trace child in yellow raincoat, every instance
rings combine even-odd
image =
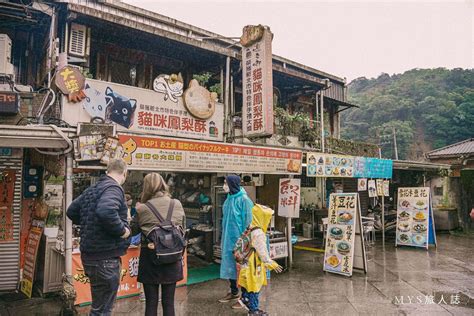
[[[242,292],[240,303],[246,307],[249,311],[249,315],[266,315],[268,314],[259,309],[259,293],[262,287],[267,284],[267,269],[276,271],[278,273],[282,271],[282,267],[276,262],[271,259],[267,247],[267,238],[266,233],[274,212],[272,209],[256,204],[252,210],[252,221],[249,228],[260,228],[252,230],[251,235],[251,245],[254,250],[249,257],[247,263],[241,266],[239,277],[239,282]]]

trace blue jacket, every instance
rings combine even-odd
[[[236,263],[233,254],[233,249],[238,239],[252,221],[252,212],[253,202],[252,202],[243,188],[238,188],[240,189],[237,193],[228,195],[224,203],[223,208],[222,233],[221,248],[221,257],[220,278],[237,280]]]
[[[129,245],[129,241],[120,237],[125,233],[125,227],[129,227],[127,220],[127,207],[123,189],[115,180],[108,176],[102,176],[97,183],[87,189],[76,199],[72,202],[67,211],[67,215],[75,225],[81,225],[81,240],[80,247],[82,260],[101,260],[115,257],[119,257],[125,254]]]

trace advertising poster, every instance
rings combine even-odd
[[[328,214],[328,222],[325,253],[324,260],[324,271],[340,274],[347,276],[351,276],[353,271],[353,264],[357,221],[359,220],[358,197],[358,193],[334,193],[330,195],[330,202]]]
[[[127,135],[120,135],[119,139],[124,151],[124,159],[129,166],[130,170],[187,171],[206,171],[217,172],[248,173],[289,174],[301,174],[301,166],[302,152],[297,150],[278,149],[274,148],[207,142],[202,142],[156,137],[143,137]]]
[[[396,241],[396,245],[419,247],[428,248],[429,221],[430,217],[430,187],[416,187],[412,188],[398,188],[397,220]]]
[[[268,27],[258,26],[246,26],[241,41],[243,45],[242,50],[242,70],[243,112],[242,116],[243,124],[243,134],[247,137],[267,135],[273,134],[274,125],[273,104],[272,54],[272,41],[273,35]]]
[[[61,184],[46,184],[44,190],[44,199],[45,203],[49,206],[58,207],[62,207],[63,203],[63,185]]]
[[[374,180],[369,180],[368,183],[368,193],[370,198],[374,198],[377,197],[376,181]]]
[[[285,241],[281,242],[275,243],[270,243],[270,255],[271,259],[275,260],[276,259],[284,258],[288,257],[288,243]]]
[[[359,178],[358,181],[358,191],[367,191],[367,179],[365,178]]]
[[[137,280],[139,263],[140,249],[137,247],[131,247],[124,256],[120,257],[122,262],[120,283],[117,295],[118,298],[133,295],[138,295],[140,290]],[[72,272],[73,276],[73,284],[76,291],[76,299],[75,304],[79,305],[92,302],[90,287],[90,280],[86,275],[82,263],[80,253],[73,253],[73,268]],[[179,286],[187,283],[187,273],[186,258],[185,256],[183,274],[184,272],[184,279],[178,283]]]
[[[13,233],[14,229],[12,219],[12,206],[0,206],[0,243],[13,241]]]
[[[26,245],[23,271],[23,275],[22,279],[20,283],[20,289],[27,297],[31,298],[32,296],[33,283],[35,271],[38,250],[41,238],[43,231],[43,227],[32,227],[29,233]]]
[[[156,91],[86,78],[85,91],[86,98],[78,103],[68,102],[66,96],[64,100],[65,108],[62,114],[62,119],[72,126],[82,122],[91,122],[91,120],[104,123],[113,123],[117,125],[118,132],[127,132],[146,133],[195,139],[223,141],[224,105],[216,103],[214,111],[208,120],[199,119],[191,115],[185,106],[182,94],[183,90],[182,83],[177,82],[173,84],[166,82]],[[173,85],[177,85],[175,91]]]
[[[279,196],[278,215],[284,217],[299,218],[300,201],[300,197],[301,179],[280,179],[279,190]]]
[[[390,195],[390,189],[389,191],[390,184],[389,180],[384,180],[383,185],[383,194],[385,197],[389,197]]]
[[[335,155],[316,153],[307,153],[307,176],[312,177],[353,177],[354,157],[349,156]]]
[[[377,179],[376,182],[376,186],[377,196],[384,196],[384,180],[382,179]]]

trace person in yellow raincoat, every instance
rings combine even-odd
[[[248,309],[250,315],[267,315],[267,313],[259,309],[259,294],[263,286],[267,284],[267,269],[276,271],[278,273],[282,271],[282,267],[276,262],[271,259],[267,247],[267,238],[266,233],[274,212],[273,210],[267,207],[256,204],[252,210],[252,220],[250,228],[258,228],[251,231],[251,245],[254,250],[249,257],[247,263],[241,266],[239,277],[239,282],[242,292],[242,297],[239,302]]]

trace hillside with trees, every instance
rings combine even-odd
[[[350,102],[360,106],[343,112],[342,119],[342,134],[343,138],[382,144],[382,155],[386,158],[395,159],[394,146],[394,131],[396,137],[399,159],[422,160],[424,152],[466,139],[474,136],[474,70],[437,68],[439,69],[414,69],[401,74],[389,75],[384,73],[377,78],[369,79],[364,77],[353,80],[350,84],[348,93]]]

